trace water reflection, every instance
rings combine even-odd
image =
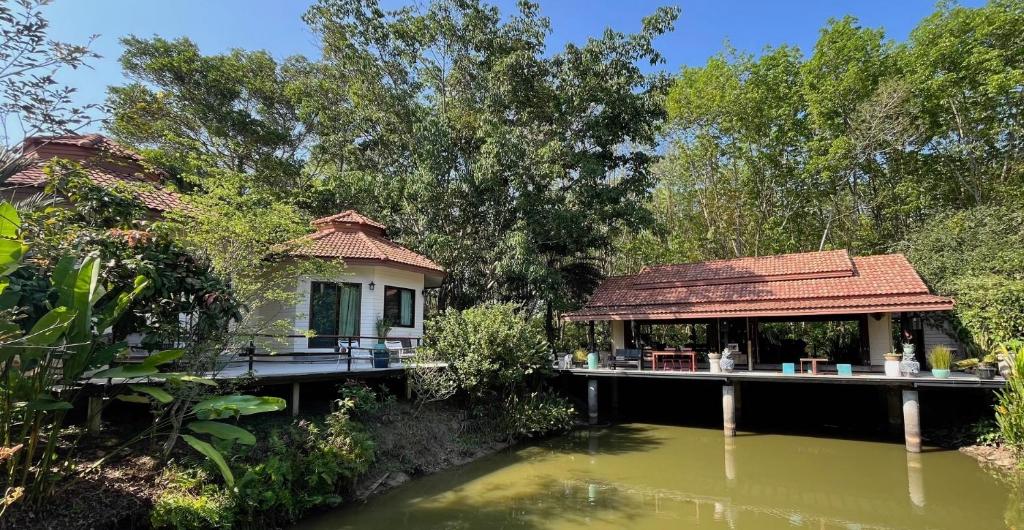
[[[922,455],[919,453],[910,453],[906,453],[907,463],[907,469],[908,491],[911,502],[918,508],[924,508],[926,504],[925,490],[923,474],[922,467],[923,469]]]
[[[953,451],[907,455],[902,445],[773,435],[724,438],[719,430],[641,425],[628,425],[578,433],[486,459],[452,471],[417,480],[362,506],[343,509],[300,525],[304,529],[481,528],[560,529],[768,528],[1000,528],[1023,517],[1020,509],[1003,508],[1020,501],[1021,495],[980,469],[974,461]]]

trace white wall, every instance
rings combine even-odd
[[[295,309],[295,327],[298,333],[303,333],[309,329],[310,288],[313,281],[327,281],[341,283],[357,283],[362,285],[360,331],[361,336],[376,336],[376,320],[383,316],[384,294],[385,286],[409,288],[415,290],[415,324],[413,328],[393,327],[388,337],[404,338],[409,337],[418,338],[423,336],[423,298],[424,278],[423,274],[381,266],[349,266],[342,277],[330,278],[305,276],[298,278],[297,287],[300,297]],[[307,348],[307,338],[292,339],[292,348],[297,351],[331,352],[334,348]],[[371,281],[376,285],[373,291],[368,288]]]
[[[955,352],[962,353],[964,350],[961,344],[955,339],[949,336],[941,327],[937,327],[926,321],[923,327],[923,332],[925,355],[935,346],[939,345],[943,345],[949,348]]]
[[[618,320],[610,321],[611,329],[610,333],[613,346],[613,351],[619,349],[624,349],[625,347],[624,321]]]
[[[892,315],[889,313],[884,313],[880,319],[876,319],[874,315],[867,315],[867,322],[870,356],[869,354],[870,364],[880,366],[884,365],[884,354],[893,351],[892,336]]]

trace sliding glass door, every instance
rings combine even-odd
[[[308,348],[333,348],[337,343],[339,337],[359,336],[361,304],[361,284],[348,283],[312,282],[311,287],[310,317],[309,321],[310,329],[317,335],[308,339]]]

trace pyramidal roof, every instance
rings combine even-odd
[[[411,269],[434,276],[444,276],[444,269],[432,260],[392,241],[386,235],[386,226],[353,210],[346,211],[314,220],[312,224],[316,231],[293,242],[293,248],[288,251],[288,255],[324,258],[339,258],[352,265],[380,265]]]

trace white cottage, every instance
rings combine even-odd
[[[376,326],[379,319],[387,319],[392,327],[386,339],[401,340],[407,348],[417,346],[423,334],[424,296],[426,289],[439,287],[445,276],[444,269],[428,258],[394,242],[387,237],[385,226],[352,210],[314,220],[312,224],[316,231],[303,239],[298,247],[288,252],[293,259],[314,258],[343,260],[346,269],[339,277],[318,277],[300,276],[294,280],[299,297],[295,307],[264,307],[258,317],[291,321],[298,333],[282,343],[274,345],[264,342],[263,347],[283,352],[333,353],[337,344],[367,347],[378,342]],[[313,336],[303,336],[308,330]]]

